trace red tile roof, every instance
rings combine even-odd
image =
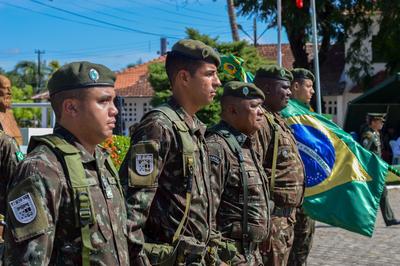
[[[270,60],[272,60],[277,61],[278,49],[278,45],[276,44],[265,44],[257,46],[257,49],[260,55]],[[289,44],[286,43],[281,45],[282,55],[282,64],[285,68],[290,69],[288,70],[293,69],[294,57],[291,49]],[[312,58],[312,45],[311,43],[307,43],[307,52],[309,56],[309,60],[313,59]]]
[[[165,61],[165,55],[146,63],[131,67],[116,73],[116,78],[115,87],[117,95],[125,97],[151,97],[154,95],[154,91],[148,79],[149,74],[148,71],[148,65],[152,63]]]

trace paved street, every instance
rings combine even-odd
[[[379,209],[375,231],[372,238],[365,237],[342,229],[333,227],[322,223],[317,223],[316,233],[312,250],[307,265],[329,266],[338,265],[366,265],[373,266],[390,265],[400,265],[400,225],[388,227],[385,226]],[[400,219],[400,187],[389,188],[390,202],[397,218]]]

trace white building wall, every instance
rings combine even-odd
[[[372,62],[373,58],[372,57],[372,40],[373,36],[377,35],[380,27],[379,22],[379,17],[378,15],[374,18],[374,22],[371,26],[371,35],[365,39],[362,43],[362,47],[361,48],[365,54],[366,59]],[[348,91],[357,84],[357,81],[351,80],[347,73],[348,73],[351,65],[346,62],[344,70],[345,71],[344,76],[342,82],[344,81],[346,85],[345,87],[345,91]],[[373,75],[381,71],[386,69],[386,62],[372,63],[372,74]],[[346,57],[349,50],[350,46],[354,39],[351,36],[345,43],[345,49]],[[359,31],[359,27],[356,27],[354,31],[355,32]],[[363,77],[363,74],[359,75]]]
[[[129,128],[136,123],[140,122],[140,121],[144,114],[150,110],[152,108],[150,104],[151,98],[152,97],[124,97],[124,108],[122,112],[122,118],[125,123],[124,128],[125,135],[129,135]]]
[[[332,119],[338,126],[343,127],[344,126],[344,122],[347,111],[348,103],[356,98],[362,94],[360,93],[352,93],[344,92],[344,94],[342,95],[328,96],[324,96],[323,99],[325,105],[325,109],[323,113],[330,114],[334,117]]]

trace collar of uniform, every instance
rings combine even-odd
[[[182,120],[184,120],[187,125],[192,132],[200,131],[200,132],[203,137],[206,131],[206,125],[199,120],[196,115],[192,116],[190,116],[176,100],[173,96],[168,100],[168,104],[175,110]]]
[[[299,100],[294,98],[290,99],[293,101],[294,101],[305,108],[309,110],[311,109],[311,106],[310,105]]]
[[[74,135],[65,128],[58,124],[56,124],[53,131],[55,135],[57,135],[63,138],[68,142],[74,146],[80,151],[82,162],[85,163],[91,162],[96,160],[94,156],[87,151]],[[97,146],[95,150],[95,154],[101,153],[98,146]]]
[[[251,138],[250,138],[245,134],[242,133],[233,127],[225,121],[223,120],[221,120],[220,125],[230,132],[236,139],[240,146],[243,146],[249,138],[250,142],[251,140]]]

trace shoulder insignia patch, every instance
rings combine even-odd
[[[14,154],[16,154],[17,161],[19,162],[23,160],[25,156],[24,155],[21,151],[18,151]]]
[[[9,202],[9,204],[17,221],[24,224],[28,224],[34,220],[37,214],[37,210],[35,205],[30,194],[31,193],[26,193],[18,198]]]
[[[136,171],[138,174],[143,176],[148,175],[152,173],[154,168],[154,161],[153,154],[149,153],[145,153],[147,154],[136,154]]]
[[[218,156],[214,155],[209,155],[209,158],[211,162],[212,163],[216,165],[219,165],[221,161],[221,160]]]

